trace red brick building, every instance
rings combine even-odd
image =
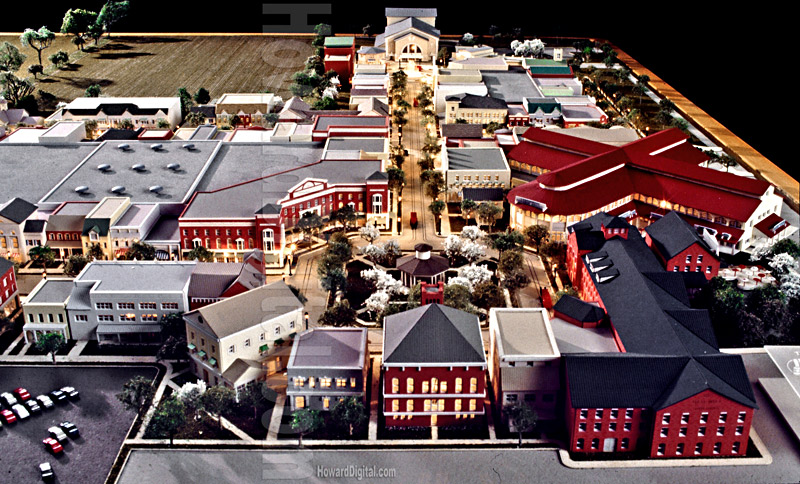
[[[486,395],[486,376],[487,363],[477,316],[439,304],[430,304],[386,317],[384,324],[383,394],[385,425],[389,427],[413,427],[444,426],[468,423],[485,415],[484,402]]]
[[[334,70],[339,76],[341,81],[349,81],[353,74],[356,56],[355,41],[354,37],[336,37],[330,36],[325,38],[324,47],[324,57],[325,71]]]
[[[570,452],[637,452],[654,457],[733,456],[746,454],[753,412],[757,405],[741,356],[720,353],[708,312],[691,308],[683,274],[666,270],[642,237],[635,233],[636,228],[617,218],[602,212],[570,227],[568,263],[571,273],[576,275],[584,299],[597,301],[606,312],[619,353],[565,354],[566,406],[565,410]]]
[[[718,257],[696,230],[687,223],[675,212],[670,212],[645,229],[645,240],[668,271],[679,272],[691,272],[702,273],[709,280],[718,275],[720,264]],[[710,235],[708,240],[713,244],[717,241]]]
[[[18,290],[14,269],[14,264],[10,261],[4,258],[0,257],[0,315],[8,316],[17,308],[19,307]]]

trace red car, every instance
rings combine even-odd
[[[42,441],[46,448],[48,448],[53,454],[57,454],[63,452],[63,446],[55,439],[51,437],[47,437]]]
[[[4,419],[6,424],[8,424],[16,422],[17,418],[12,412],[6,409],[4,409],[0,411],[0,415]]]
[[[410,226],[412,229],[416,229],[418,225],[418,221],[417,214],[416,212],[411,212],[410,215]]]
[[[27,390],[21,387],[14,389],[13,392],[22,402],[29,400],[31,396]]]

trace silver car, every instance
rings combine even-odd
[[[8,392],[3,392],[5,393],[0,394],[0,400],[3,404],[9,408],[10,408],[18,403],[17,399],[14,396],[14,395]]]
[[[51,426],[53,427],[48,428],[48,433],[49,431],[50,436],[62,443],[67,442],[68,438],[66,434],[60,427],[56,426]]]
[[[50,409],[54,408],[54,404],[50,397],[46,395],[40,395],[35,398],[35,400],[39,402],[40,406],[44,408],[45,409]]]

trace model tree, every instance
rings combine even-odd
[[[55,38],[55,34],[44,26],[42,26],[39,30],[27,29],[21,34],[20,39],[21,44],[36,50],[38,57],[39,65],[43,65],[42,56],[42,51],[50,47]]]
[[[44,245],[45,246],[35,246],[30,249],[28,254],[34,264],[40,264],[42,268],[46,272],[47,265],[53,262],[55,258],[55,255],[52,249],[48,246]]]
[[[222,414],[229,412],[234,406],[236,395],[233,389],[222,386],[214,386],[206,390],[202,397],[202,405],[208,412],[217,416],[219,428],[222,428]]]
[[[4,42],[0,47],[0,72],[16,72],[21,66],[25,62],[26,56],[20,52],[18,48],[9,42]]]
[[[541,245],[549,236],[549,230],[545,226],[536,224],[525,227],[523,233],[525,237],[527,242],[534,247],[534,249],[538,252]]]
[[[56,353],[67,345],[63,335],[60,333],[54,332],[50,332],[43,335],[37,340],[36,345],[37,350],[52,356],[53,364],[56,364]]]
[[[53,65],[57,68],[59,68],[67,64],[69,60],[69,54],[62,50],[60,50],[55,53],[49,56],[48,58]]]
[[[497,220],[497,219],[502,213],[502,208],[490,202],[481,202],[476,210],[479,219],[482,224],[490,226],[489,227],[490,232]]]
[[[128,14],[130,8],[130,4],[128,0],[121,1],[109,0],[101,9],[97,17],[96,24],[102,27],[103,30],[108,33],[108,38],[111,38],[111,27],[118,22]]]
[[[148,261],[156,259],[156,249],[151,245],[144,242],[136,241],[131,246],[125,254],[125,258],[128,260],[143,260]]]
[[[193,97],[194,101],[199,105],[203,105],[208,103],[211,99],[209,91],[203,87],[200,87]]]
[[[152,381],[142,376],[136,376],[124,384],[122,391],[116,395],[117,399],[123,404],[126,410],[135,410],[140,416],[147,407],[147,403],[151,400],[155,393],[155,389]]]
[[[298,432],[298,445],[301,449],[303,445],[302,442],[303,436],[312,433],[322,426],[323,422],[322,416],[320,415],[319,411],[302,408],[293,412],[291,422],[291,428]]]
[[[175,434],[186,424],[186,409],[182,401],[174,396],[170,397],[161,401],[151,418],[148,430],[156,437],[168,437],[170,441],[170,446],[172,446]]]
[[[348,300],[343,299],[327,309],[319,318],[318,323],[321,326],[325,326],[342,327],[351,326],[355,323],[357,315],[355,310],[350,305]]]
[[[538,418],[537,414],[529,405],[521,401],[519,401],[512,405],[504,407],[504,411],[509,419],[509,423],[513,426],[519,437],[518,447],[522,447],[522,434],[531,431],[535,428]]]
[[[82,51],[85,44],[85,37],[89,31],[91,26],[95,24],[99,15],[95,12],[82,9],[69,9],[64,16],[61,28],[61,33],[70,34],[74,36],[74,42]]]
[[[201,262],[214,262],[214,256],[213,252],[202,246],[199,246],[194,248],[186,254],[185,260],[197,260]]]
[[[333,407],[331,411],[331,417],[338,425],[346,430],[350,438],[360,431],[368,419],[367,411],[364,404],[360,399],[350,396],[338,401]]]
[[[86,88],[84,93],[84,97],[99,97],[101,93],[101,86],[98,84],[93,84]]]

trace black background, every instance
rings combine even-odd
[[[332,24],[335,32],[360,33],[363,25],[372,24],[374,34],[382,31],[385,21],[383,8],[387,6],[421,6],[438,8],[437,26],[444,34],[486,34],[491,23],[508,30],[520,26],[526,36],[581,36],[607,39],[635,58],[748,143],[796,178],[800,171],[791,149],[800,100],[794,100],[797,82],[792,80],[792,65],[800,60],[796,45],[794,15],[779,4],[768,2],[747,2],[745,9],[678,1],[668,3],[588,1],[536,1],[408,3],[348,2],[331,1],[331,16],[312,16],[310,23],[325,22]],[[131,0],[131,15],[113,29],[123,32],[261,32],[264,24],[277,23],[275,18],[262,15],[264,2],[249,0],[223,2]],[[59,30],[65,10],[70,7],[100,10],[104,0],[72,0],[68,2],[17,2],[0,8],[0,30],[15,31],[47,25],[53,31]]]

